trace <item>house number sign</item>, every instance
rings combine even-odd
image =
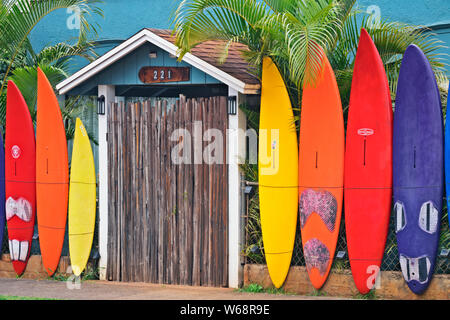
[[[162,83],[173,82],[190,81],[190,67],[142,67],[139,72],[139,78],[141,82],[149,84],[152,83]]]

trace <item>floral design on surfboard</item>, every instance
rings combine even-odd
[[[337,201],[333,194],[325,190],[321,190],[317,191],[311,189],[307,189],[301,194],[300,205],[300,217],[301,227],[303,228],[306,223],[308,219],[314,212],[318,214],[327,227],[330,232],[334,231],[335,227],[338,205]]]
[[[304,254],[306,266],[309,273],[313,268],[317,268],[319,271],[321,276],[325,275],[330,261],[330,254],[328,248],[319,240],[314,238],[305,243],[304,248]]]

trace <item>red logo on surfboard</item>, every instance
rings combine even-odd
[[[19,146],[15,145],[11,148],[11,154],[14,159],[18,159],[19,158],[21,154],[21,150]]]
[[[374,134],[374,130],[372,129],[367,128],[363,128],[358,130],[358,135],[363,136],[370,136]]]

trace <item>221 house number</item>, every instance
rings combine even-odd
[[[154,74],[153,78],[154,80],[158,80],[158,77],[159,76],[159,80],[166,80],[166,76],[167,76],[167,80],[171,80],[172,78],[172,72],[169,68],[167,71],[167,74],[163,68],[161,71],[160,69],[159,75],[158,74],[158,70],[154,70]]]
[[[140,80],[144,83],[154,83],[175,82],[179,81],[182,82],[190,80],[190,67],[142,67],[139,73]]]

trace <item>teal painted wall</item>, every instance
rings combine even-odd
[[[96,16],[95,23],[99,24],[99,40],[124,40],[130,37],[142,29],[147,27],[160,28],[170,28],[170,15],[180,2],[180,0],[103,0],[103,3],[97,5],[102,9],[104,14],[104,18]],[[63,9],[54,12],[45,19],[41,21],[33,32],[30,38],[34,47],[39,50],[46,45],[63,41],[76,37],[78,33],[78,29],[71,29],[73,26],[73,13]]]
[[[450,23],[450,0],[358,0],[357,2],[360,8],[365,9],[365,11],[371,6],[378,6],[381,14],[381,18],[413,24],[430,26],[433,25]]]
[[[103,10],[104,17],[96,16],[94,21],[98,26],[98,40],[103,41],[107,40],[108,44],[102,46],[96,50],[99,55],[103,54],[141,30],[148,27],[165,29],[170,28],[170,16],[180,2],[180,0],[104,0],[97,6]],[[40,51],[43,47],[60,42],[69,42],[77,37],[79,29],[74,28],[74,12],[65,9],[61,9],[52,13],[40,22],[33,31],[30,37],[31,42],[36,51]],[[87,64],[86,59],[76,59],[71,71],[75,72]]]
[[[108,42],[97,49],[98,54],[103,54],[124,40],[130,37],[145,27],[160,28],[171,28],[170,19],[171,15],[181,0],[105,0],[98,6],[104,11],[104,18],[97,17],[95,21],[99,26],[99,40]],[[371,9],[371,12],[379,13],[381,18],[413,24],[430,26],[450,23],[450,0],[358,0],[357,4],[361,10]],[[66,10],[58,10],[39,23],[30,38],[34,48],[38,50],[47,45],[76,38],[78,29],[71,29],[74,24],[74,13]],[[450,27],[436,31],[439,39],[443,41],[447,47],[450,47]],[[88,63],[84,60],[77,59],[72,67],[73,73]],[[450,48],[442,51],[450,55]]]
[[[450,0],[362,0],[358,0],[358,6],[362,11],[377,15],[383,20],[396,21],[414,25],[420,25],[430,27],[437,27],[433,32],[446,48],[442,48],[439,53],[445,54],[442,56],[443,62],[447,64],[447,74],[450,78]]]

